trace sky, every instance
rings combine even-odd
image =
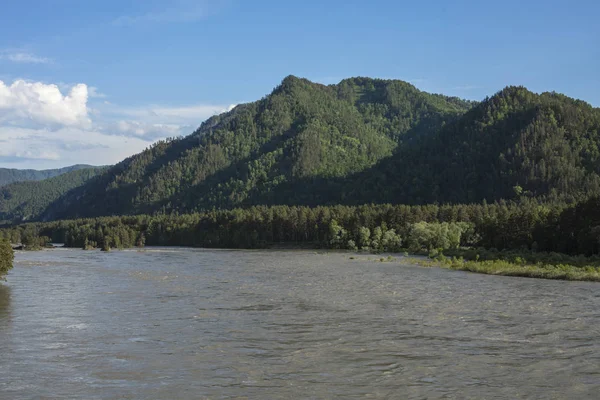
[[[0,167],[46,169],[81,163],[97,165],[113,164],[144,149],[162,138],[190,134],[209,116],[230,110],[233,105],[256,100],[268,94],[284,77],[291,74],[329,85],[355,75],[408,81],[421,90],[479,100],[509,85],[523,85],[536,92],[557,91],[600,107],[600,2],[596,0],[551,1],[529,0],[480,1],[304,0],[101,0],[13,0],[0,2]]]

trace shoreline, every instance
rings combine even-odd
[[[596,267],[581,267],[570,265],[530,264],[518,264],[503,260],[496,260],[474,261],[459,259],[438,260],[429,258],[423,259],[413,259],[414,264],[424,267],[434,267],[459,271],[490,275],[552,280],[577,281],[600,282],[600,270]]]
[[[348,256],[348,260],[389,263],[402,261],[413,265],[428,268],[432,267],[490,275],[570,281],[579,281],[600,282],[600,266],[588,265],[579,266],[566,263],[555,264],[540,262],[535,263],[526,261],[514,262],[500,258],[509,255],[500,251],[494,259],[478,260],[471,260],[460,257],[447,257],[443,256],[429,257],[423,253],[389,252],[377,253],[359,252],[351,250],[331,249],[301,244],[281,243],[283,244],[273,244],[260,249],[220,248],[181,246],[147,246],[136,248],[111,249],[116,251],[123,250],[136,250],[140,251],[156,249],[180,249],[238,251],[254,250],[285,251],[299,251],[332,252]],[[99,248],[88,250],[64,246],[62,247],[44,248],[37,250],[21,250],[14,253],[63,249],[89,251],[103,251]],[[464,250],[463,254],[474,249]]]

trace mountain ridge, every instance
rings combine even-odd
[[[244,200],[256,185],[268,191],[285,180],[306,176],[337,177],[359,171],[392,154],[400,137],[414,129],[428,130],[454,117],[471,106],[471,102],[460,102],[455,99],[446,105],[444,96],[436,96],[420,91],[406,82],[389,80],[349,79],[337,85],[322,85],[289,75],[270,94],[255,102],[239,105],[229,112],[211,117],[189,136],[178,140],[160,143],[120,164],[104,177],[104,189],[86,187],[87,210],[92,213],[99,208],[105,208],[100,213],[118,214],[123,208],[128,213],[151,212],[159,207],[189,209],[198,196],[203,196],[208,208],[219,202],[226,208]],[[219,186],[215,179],[225,179],[220,193],[199,194],[208,186]],[[99,205],[92,200],[108,194],[108,200]],[[109,189],[122,188],[118,196]],[[393,118],[384,117],[387,112],[393,114]]]
[[[42,170],[30,169],[0,168],[0,188],[14,182],[31,181],[38,181],[58,176],[71,171],[76,170],[90,168],[94,168],[94,166],[85,164],[77,164],[60,168]]]
[[[134,155],[65,193],[32,218],[47,220],[95,216],[165,212],[189,212],[214,209],[278,204],[301,205],[383,203],[425,204],[430,203],[473,203],[485,201],[516,200],[525,197],[551,201],[577,201],[600,192],[600,110],[584,102],[554,92],[534,93],[521,86],[509,86],[479,102],[423,92],[406,82],[359,77],[346,79],[335,85],[323,85],[289,75],[269,94],[257,101],[239,105],[228,112],[208,118],[189,136],[160,141],[139,154]]]
[[[9,222],[20,222],[34,220],[51,205],[59,200],[61,196],[89,181],[109,167],[92,167],[90,168],[75,169],[54,177],[39,181],[31,181],[15,182],[0,188],[0,221]]]

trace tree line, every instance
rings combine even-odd
[[[314,247],[382,251],[452,249],[460,246],[477,247],[498,250],[527,250],[541,252],[554,252],[575,255],[592,255],[600,253],[600,198],[593,198],[577,204],[546,204],[531,200],[516,202],[500,202],[491,204],[410,206],[404,205],[320,206],[316,207],[294,206],[257,206],[244,209],[218,210],[187,214],[168,214],[104,217],[24,224],[0,229],[0,236],[13,242],[40,244],[45,241],[64,243],[67,247],[107,249],[149,245],[156,246],[181,246],[235,248],[259,248],[281,243],[306,245]]]

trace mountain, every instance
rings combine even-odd
[[[14,169],[0,168],[0,187],[7,185],[14,182],[31,181],[38,181],[58,176],[71,171],[89,168],[93,166],[78,164],[80,165],[75,165],[58,169],[39,170],[27,169],[23,170],[19,169]]]
[[[238,106],[230,112],[209,118],[194,134],[182,139],[163,141],[141,153],[123,161],[92,181],[71,192],[61,200],[61,207],[51,207],[41,216],[45,219],[120,214],[132,214],[174,209],[184,211],[250,204],[254,198],[276,192],[280,186],[309,179],[339,179],[364,170],[392,154],[406,140],[431,133],[459,117],[473,106],[472,102],[423,92],[403,81],[362,78],[347,79],[336,85],[320,85],[290,75],[269,95],[259,101]]]
[[[162,141],[66,191],[64,195],[36,207],[34,211],[14,214],[12,206],[6,208],[5,215],[47,220],[93,216],[167,212],[186,212],[262,204],[301,204],[305,205],[383,203],[427,204],[432,203],[474,203],[504,199],[532,198],[547,201],[574,202],[600,193],[600,110],[584,102],[555,93],[534,94],[523,87],[508,87],[481,102],[474,102],[422,92],[404,81],[363,78],[352,78],[327,86],[290,76],[262,100],[238,106],[229,112],[208,119],[191,136]]]
[[[82,169],[75,169],[55,177],[40,181],[34,181],[16,182],[0,188],[0,221],[11,222],[20,222],[35,219],[50,206],[56,201],[71,190],[83,184],[107,169],[107,167],[89,167]]]
[[[432,135],[424,135],[405,145],[398,152],[367,171],[353,177],[351,182],[345,182],[340,190],[349,199],[359,202],[389,202],[411,204],[442,203],[472,203],[529,197],[550,201],[577,201],[600,194],[600,110],[584,102],[555,93],[535,94],[522,87],[508,87],[474,107],[457,120],[450,123]]]

